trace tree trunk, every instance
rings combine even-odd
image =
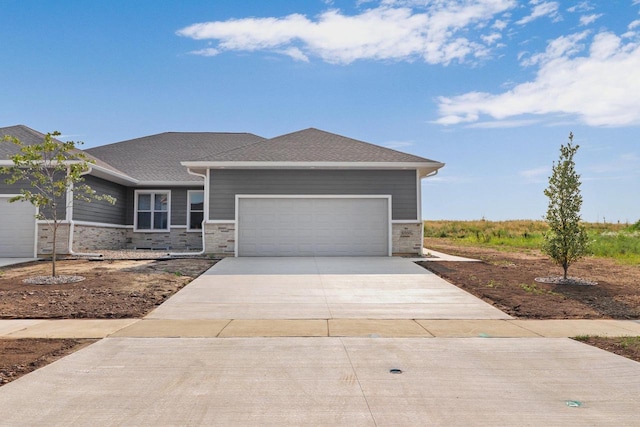
[[[52,259],[52,276],[55,277],[56,275],[56,246],[57,228],[57,224],[54,223],[53,228],[52,226],[53,238]]]
[[[568,276],[567,277],[568,268],[568,264],[564,263],[566,264],[563,264],[564,276],[562,277],[566,280]]]

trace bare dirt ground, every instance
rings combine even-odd
[[[48,364],[62,357],[78,350],[96,341],[94,340],[62,339],[20,339],[16,340],[8,339],[0,339],[0,386],[12,381],[30,372]]]
[[[21,282],[26,278],[51,274],[50,262],[37,262],[0,269],[0,319],[33,318],[135,318],[142,317],[165,300],[213,265],[215,261],[204,259],[169,259],[167,260],[109,260],[101,261],[79,260],[68,260],[58,261],[58,275],[80,275],[85,277],[84,281],[73,283],[53,285],[31,285]]]
[[[579,319],[605,318],[614,319],[640,319],[640,266],[622,265],[612,260],[592,257],[581,260],[569,267],[569,275],[597,282],[597,286],[543,284],[535,281],[535,277],[558,276],[562,274],[562,269],[551,262],[547,257],[536,251],[511,251],[505,252],[490,248],[461,246],[444,239],[425,239],[426,247],[439,251],[482,260],[478,263],[456,262],[423,262],[421,265],[469,292],[481,298],[514,317],[544,319]]]
[[[67,260],[58,262],[58,274],[84,275],[85,281],[75,283],[52,285],[26,285],[21,281],[29,277],[51,274],[50,262],[37,262],[7,267],[0,269],[0,319],[39,318],[46,319],[79,318],[137,318],[145,315],[213,265],[215,260],[190,258],[186,259],[151,260],[107,260],[103,261]],[[89,344],[93,340],[51,339],[0,339],[0,386]]]
[[[596,282],[596,286],[543,284],[535,281],[535,277],[557,276],[562,274],[562,269],[551,262],[546,256],[535,250],[516,250],[502,251],[485,247],[463,246],[446,239],[427,238],[424,247],[447,253],[481,260],[481,262],[423,262],[419,264],[459,287],[517,318],[550,319],[640,319],[640,265],[621,265],[613,260],[591,257],[579,261],[569,268],[569,275]],[[582,341],[640,362],[640,339],[581,337]]]

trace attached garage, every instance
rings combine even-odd
[[[237,249],[237,256],[391,256],[390,242],[391,196],[248,196],[238,195],[236,199]]]
[[[34,206],[26,202],[21,202],[9,203],[9,197],[0,196],[0,257],[9,257],[30,258],[35,256],[35,242],[36,224],[35,215],[36,211]]]

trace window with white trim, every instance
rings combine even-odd
[[[201,230],[204,217],[204,191],[188,190],[188,205],[187,210],[188,226],[188,230]]]
[[[135,195],[135,230],[140,231],[168,231],[170,222],[170,191],[144,191],[136,190]]]

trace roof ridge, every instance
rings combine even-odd
[[[220,131],[168,131],[148,136],[155,136],[165,134],[221,134],[242,135],[247,135],[260,136],[249,132],[240,132]]]
[[[390,151],[403,155],[408,155],[422,158],[423,157],[414,154],[405,152],[395,149],[365,141],[346,136],[332,132],[327,131],[313,127],[309,127],[311,128],[304,129],[286,134],[273,138],[272,139],[283,137],[297,133],[312,130],[318,131],[322,133],[331,135],[346,139],[357,143],[362,144],[373,147],[377,149],[382,149]]]
[[[176,131],[167,131],[158,133],[125,140],[110,143],[92,147],[86,150],[98,150],[104,147],[112,147],[121,144],[126,143],[130,143],[134,141],[144,140],[148,140],[164,135],[174,135],[178,134],[187,135],[203,134],[214,135],[245,135],[257,137],[265,139],[264,137],[248,132],[222,132],[200,131],[192,131],[188,132]]]

